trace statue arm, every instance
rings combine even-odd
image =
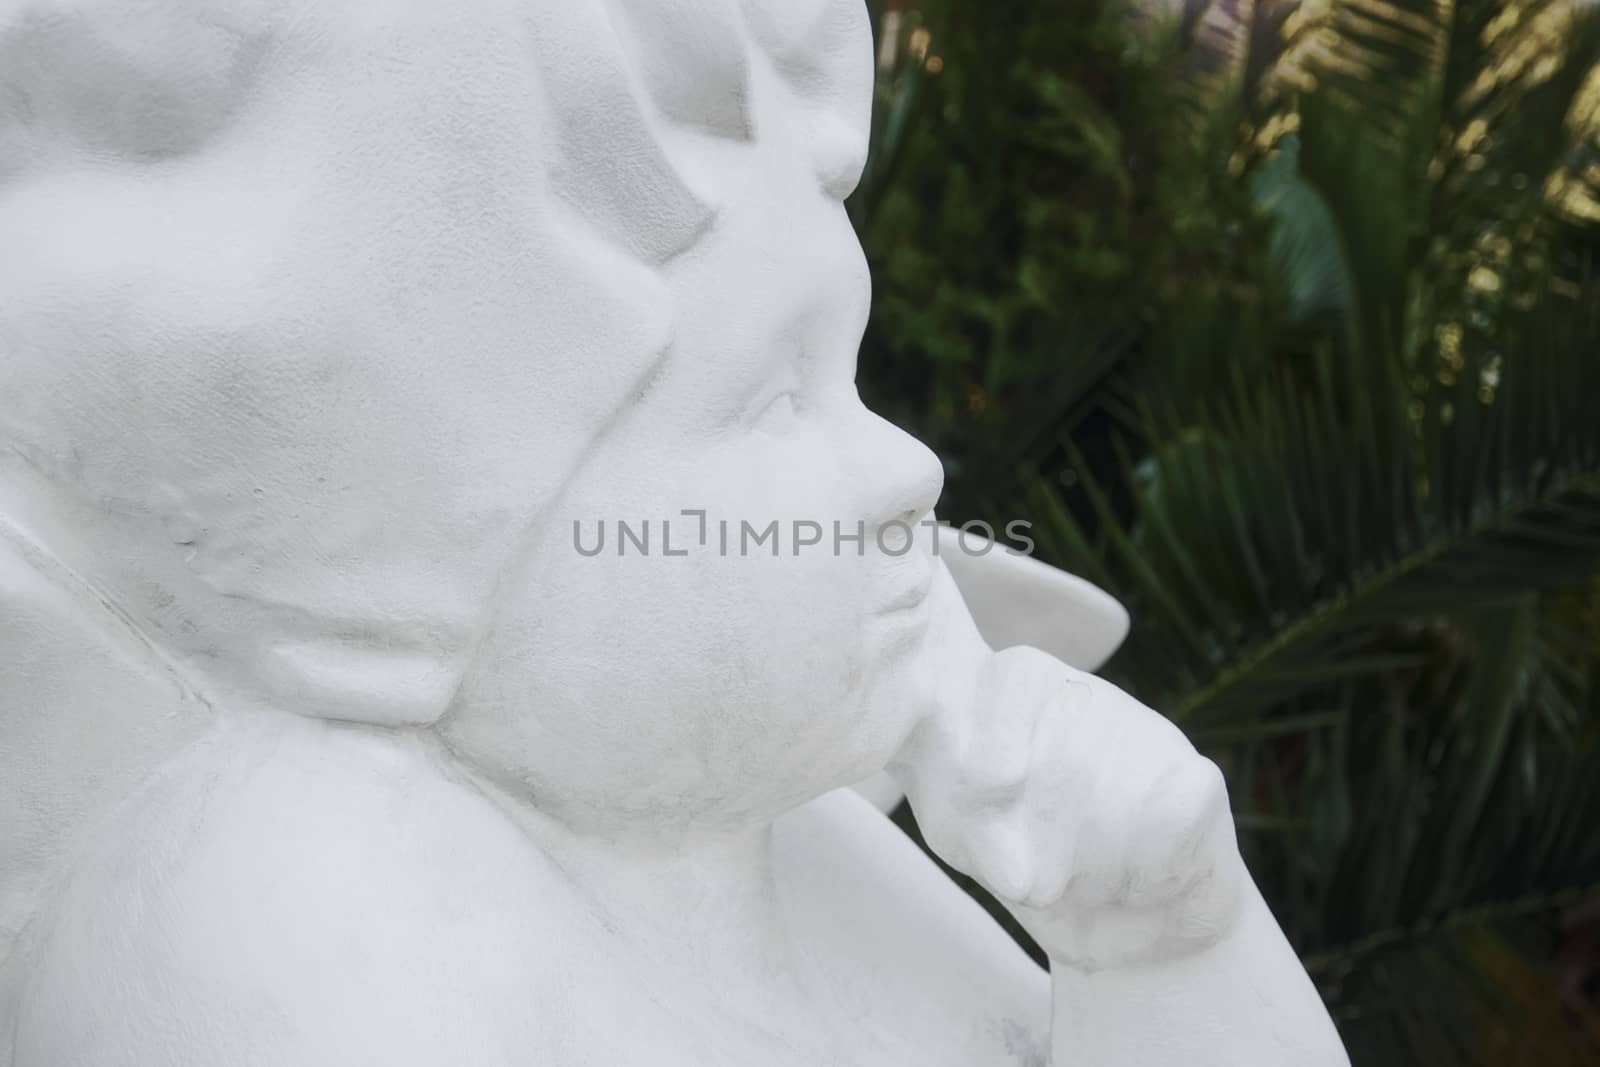
[[[1348,1067],[1349,1060],[1317,994],[1254,884],[1246,880],[1240,911],[1232,927],[1204,951],[1096,972],[1085,971],[1067,961],[1052,960],[1052,1063],[1059,1065],[1094,1064],[1104,1067],[1147,1067],[1179,1063],[1201,1067]]]
[[[982,641],[950,584],[929,635],[929,668],[938,697],[890,767],[906,790],[928,843],[947,862],[978,880],[999,897],[1052,958],[1054,1063],[1146,1067],[1178,1062],[1233,1067],[1345,1067],[1349,1062],[1323,1005],[1242,863],[1222,775],[1169,721],[1106,682],[1028,646],[993,653]]]

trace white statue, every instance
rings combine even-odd
[[[936,503],[940,468],[926,449],[862,408],[851,383],[868,301],[868,274],[842,207],[865,155],[873,56],[858,0],[0,0],[0,1063],[3,1067],[766,1065],[1333,1065],[1347,1062],[1322,1006],[1240,864],[1221,778],[1166,721],[1107,685],[1031,648],[988,651],[940,559],[903,537]],[[1047,977],[849,784],[887,765],[908,792],[933,848],[1007,900],[1054,961]]]

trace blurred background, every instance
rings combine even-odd
[[[850,209],[874,269],[876,304],[859,365],[865,399],[938,450],[948,470],[943,519],[1031,520],[1039,557],[1098,583],[1129,606],[1135,628],[1104,674],[1172,717],[1227,772],[1248,862],[1337,1019],[1356,1065],[1600,1065],[1600,277],[1600,5],[1569,0],[1032,0],[874,0],[879,64],[873,154]]]

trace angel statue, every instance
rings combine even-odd
[[[1222,777],[1167,721],[1107,684],[1027,645],[991,650],[926,527],[942,481],[927,449],[863,407],[852,384],[870,280],[843,206],[866,156],[874,57],[860,0],[0,0],[0,1064],[4,1067],[435,1067],[1007,1065],[1330,1067],[1348,1062],[1323,1007],[1241,863]],[[1044,972],[851,784],[885,769],[908,795],[932,849],[998,895],[1051,957]]]

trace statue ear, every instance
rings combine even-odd
[[[164,761],[197,736],[210,719],[206,705],[187,690],[151,647],[109,606],[6,520],[0,517],[0,963],[4,962],[50,882],[107,811],[133,793]]]

